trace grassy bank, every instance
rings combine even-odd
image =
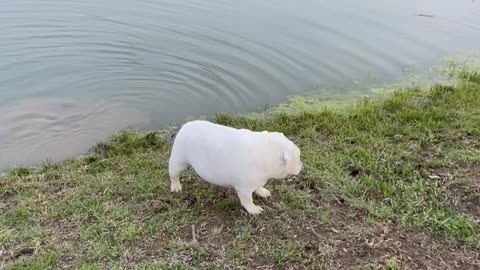
[[[203,183],[192,171],[183,175],[183,192],[175,195],[169,192],[167,165],[171,144],[163,139],[163,133],[121,133],[113,137],[110,143],[96,145],[93,155],[67,162],[61,165],[46,164],[38,170],[18,169],[0,180],[0,269],[25,269],[73,268],[82,269],[395,269],[450,269],[478,269],[480,241],[480,74],[472,71],[460,71],[455,86],[436,85],[424,91],[413,89],[400,90],[387,98],[365,100],[348,109],[324,109],[314,104],[304,104],[286,112],[276,112],[260,117],[217,115],[218,123],[257,130],[282,131],[301,147],[305,168],[299,177],[268,183],[274,197],[267,200],[255,199],[265,210],[264,214],[254,217],[246,215],[234,193]]]

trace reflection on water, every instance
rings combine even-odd
[[[374,0],[367,1],[345,0],[328,1],[310,0],[294,1],[286,0],[244,1],[162,0],[87,0],[77,1],[55,0],[16,0],[0,2],[0,166],[35,163],[46,157],[58,160],[78,153],[116,130],[127,127],[158,129],[165,124],[217,112],[241,112],[253,110],[259,106],[283,102],[288,95],[300,94],[317,88],[336,89],[337,94],[348,95],[343,89],[355,87],[361,91],[370,85],[401,80],[409,72],[417,71],[437,62],[441,57],[466,49],[478,49],[480,42],[480,3],[469,0],[394,0],[390,1]]]
[[[49,159],[54,162],[63,160],[64,158],[85,153],[94,144],[111,136],[113,130],[124,129],[139,125],[149,124],[144,115],[138,111],[108,104],[88,104],[58,99],[30,99],[18,104],[0,109],[0,123],[4,123],[0,128],[0,137],[4,143],[1,145],[0,166],[9,167],[19,164],[32,164]],[[22,139],[17,141],[17,137]]]

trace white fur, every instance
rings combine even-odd
[[[253,191],[260,197],[266,198],[271,195],[270,191],[263,187],[269,179],[280,179],[290,175],[296,175],[300,173],[303,165],[300,159],[300,149],[282,133],[274,132],[255,132],[244,129],[237,129],[201,120],[196,120],[184,124],[176,136],[169,161],[169,170],[172,192],[180,192],[182,188],[179,177],[180,173],[190,165],[203,180],[216,185],[235,189],[242,205],[250,214],[259,214],[264,210],[253,203],[252,195]]]

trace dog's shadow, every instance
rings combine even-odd
[[[182,192],[178,193],[169,193],[171,207],[186,207],[205,214],[225,215],[235,217],[249,215],[241,205],[237,194],[234,189],[227,188],[216,186],[205,181],[199,177],[191,167],[190,167],[181,174],[181,181],[183,188]],[[259,216],[267,215],[271,212],[273,213],[282,203],[281,194],[282,190],[289,189],[293,189],[307,191],[313,191],[313,189],[305,179],[305,175],[302,171],[298,176],[290,176],[280,182],[276,182],[272,181],[267,184],[266,188],[272,191],[272,196],[268,198],[262,198],[253,193],[254,203],[267,210]],[[166,183],[166,192],[169,192],[169,182]]]
[[[177,197],[177,207],[182,205],[190,208],[194,208],[201,212],[210,212],[230,214],[237,216],[240,212],[246,215],[248,214],[241,205],[237,194],[234,189],[221,187],[213,185],[203,180],[193,172],[189,171],[182,179],[183,191],[170,196]],[[262,207],[266,210],[272,207],[275,201],[275,196],[265,199],[253,194],[253,198],[256,204]]]

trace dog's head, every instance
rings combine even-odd
[[[284,148],[283,151],[282,155],[282,159],[286,168],[286,172],[290,175],[297,175],[301,172],[303,165],[303,164],[300,157],[301,156],[301,152],[299,148],[294,143],[287,139],[289,141],[288,142]]]
[[[298,146],[296,145],[290,140],[281,133],[276,134],[281,136],[281,155],[280,159],[281,165],[281,173],[278,178],[283,178],[289,175],[297,175],[301,172],[303,165],[301,158],[301,152]]]

